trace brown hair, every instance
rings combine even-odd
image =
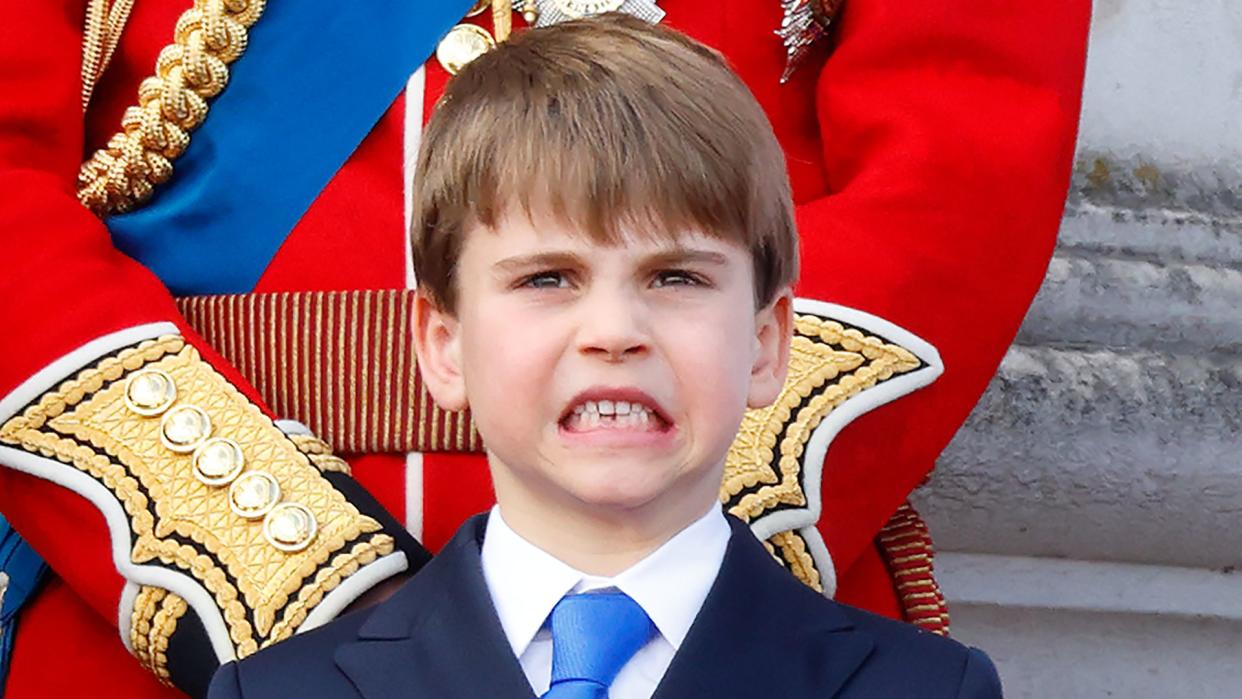
[[[626,232],[674,239],[681,231],[696,230],[741,244],[750,251],[754,266],[756,307],[764,306],[797,276],[797,243],[790,189],[783,153],[759,104],[717,52],[679,33],[617,12],[522,32],[465,67],[449,83],[423,135],[413,187],[412,247],[415,274],[421,288],[444,310],[455,311],[455,270],[467,228],[476,223],[493,229],[511,205],[555,215],[599,242],[618,245]]]

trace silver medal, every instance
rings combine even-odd
[[[657,6],[653,0],[536,0],[538,15],[535,27],[542,27],[573,19],[614,11],[625,12],[653,24],[659,23],[665,17],[665,12]]]

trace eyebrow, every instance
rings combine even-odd
[[[727,256],[719,252],[685,247],[678,247],[657,253],[644,260],[645,266],[661,266],[694,263],[723,267],[728,265],[729,261]]]
[[[558,251],[549,251],[515,256],[503,259],[492,265],[493,270],[503,273],[512,273],[536,267],[580,267],[586,264],[585,258],[577,253]],[[681,247],[677,247],[658,252],[642,260],[642,267],[655,267],[693,263],[724,267],[729,264],[728,256],[715,251]]]
[[[585,261],[583,257],[577,254],[569,252],[542,252],[525,255],[520,255],[503,259],[492,265],[493,270],[503,273],[512,273],[536,267],[571,267],[582,266]]]

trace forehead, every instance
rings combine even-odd
[[[575,256],[585,263],[628,260],[637,262],[653,257],[671,258],[682,257],[706,263],[729,264],[749,261],[749,252],[740,243],[694,228],[673,231],[657,226],[645,227],[639,223],[618,226],[616,234],[608,237],[593,235],[574,223],[559,217],[511,213],[498,218],[495,226],[489,227],[476,222],[465,229],[461,260],[490,265],[512,266],[514,262],[554,255]]]

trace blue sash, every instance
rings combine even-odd
[[[231,66],[228,86],[210,105],[208,118],[192,135],[188,150],[175,162],[172,180],[157,188],[154,199],[134,212],[113,216],[106,221],[116,246],[156,273],[175,296],[250,292],[302,215],[404,87],[410,75],[434,52],[437,43],[471,6],[468,0],[270,0],[262,16],[252,28],[246,52]]]
[[[4,687],[14,640],[17,613],[20,608],[33,594],[46,570],[46,565],[0,515],[0,569],[9,579],[2,596],[3,600],[0,604],[0,696],[4,695]]]

